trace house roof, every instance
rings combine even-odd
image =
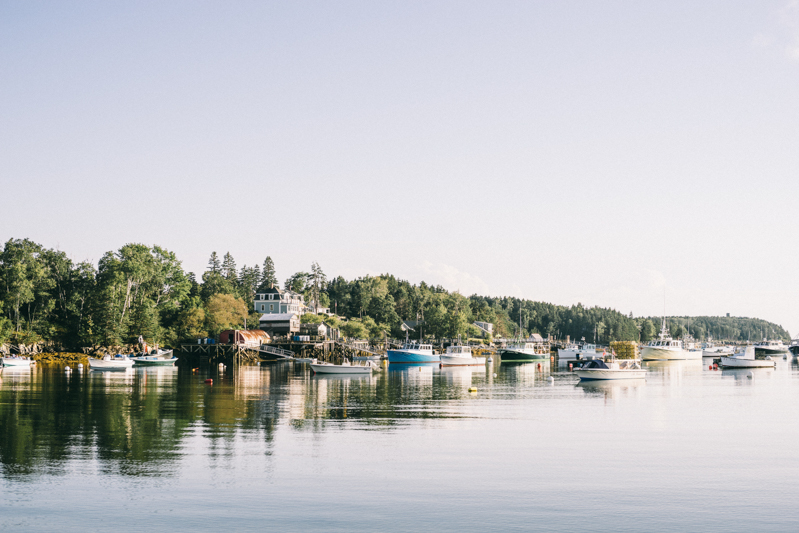
[[[266,322],[282,322],[289,321],[295,317],[299,317],[297,313],[268,313],[262,315],[259,320],[261,323]]]

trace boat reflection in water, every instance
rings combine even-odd
[[[444,367],[440,370],[440,374],[442,383],[449,386],[462,387],[466,388],[470,387],[474,376],[484,377],[486,371],[485,367],[475,366],[465,366],[461,367]]]
[[[721,375],[723,379],[733,379],[738,384],[750,383],[759,378],[771,378],[774,374],[774,367],[766,367],[762,368],[723,368],[721,371]]]
[[[600,380],[580,381],[574,385],[581,389],[588,395],[602,394],[607,399],[636,396],[641,388],[646,384],[646,378],[635,378],[637,379],[617,380]]]
[[[548,377],[551,370],[550,362],[544,361],[542,362],[527,363],[501,362],[498,366],[498,373],[516,382],[517,385],[532,385],[538,382],[543,382]]]

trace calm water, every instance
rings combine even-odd
[[[185,369],[137,369],[126,373],[64,372],[60,368],[6,369],[0,374],[0,531],[195,531],[199,530],[350,531],[797,531],[799,480],[799,366],[789,359],[773,370],[735,371],[711,371],[698,362],[649,365],[645,382],[580,385],[574,376],[528,365],[500,365],[472,370],[419,367],[393,369],[363,378],[311,376],[307,366],[295,362],[193,374]],[[210,375],[215,385],[202,384]]]

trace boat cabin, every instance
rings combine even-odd
[[[672,339],[662,339],[658,340],[651,340],[648,346],[653,347],[670,348],[668,347],[675,348],[681,348],[681,341]]]
[[[411,343],[407,343],[403,345],[402,350],[424,351],[432,353],[432,345],[426,344]]]
[[[446,354],[451,355],[465,357],[471,357],[472,355],[471,347],[467,346],[448,346]]]

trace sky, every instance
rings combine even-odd
[[[281,280],[318,262],[329,277],[391,274],[414,283],[424,281],[469,295],[514,296],[564,305],[597,305],[640,316],[660,315],[665,314],[756,316],[799,333],[798,229],[794,214],[799,196],[799,1],[532,2],[407,1],[387,2],[45,2],[0,0],[0,239],[25,238],[65,251],[74,261],[93,260],[132,241],[174,250],[187,270],[202,274],[211,252],[231,253],[239,266],[260,264],[271,255]]]

